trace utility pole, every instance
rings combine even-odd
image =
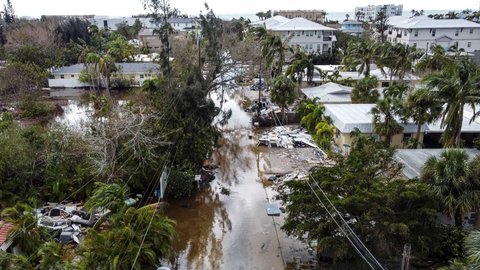
[[[261,110],[261,99],[262,81],[262,57],[260,60],[260,65],[259,82],[258,90],[259,92],[257,108],[258,115],[260,118]]]
[[[408,243],[404,245],[404,248],[402,256],[402,263],[401,270],[409,270],[410,255],[411,251],[411,244]]]

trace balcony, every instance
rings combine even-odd
[[[325,37],[324,35],[323,40],[324,41],[332,41],[332,38],[330,37]]]

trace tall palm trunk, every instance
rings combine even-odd
[[[456,148],[460,148],[461,140],[461,133],[463,121],[464,109],[464,105],[462,105],[460,109],[458,121],[457,119],[457,127],[455,131],[456,133],[455,132],[456,137],[455,138],[455,146]]]
[[[421,128],[422,124],[419,120],[417,123],[417,128],[416,133],[415,140],[418,145],[421,145],[419,144],[420,136]],[[418,147],[419,146],[415,147],[418,148]]]

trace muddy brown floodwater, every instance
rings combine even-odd
[[[217,172],[217,178],[209,187],[205,187],[193,198],[169,201],[170,205],[166,214],[177,222],[177,231],[178,235],[174,245],[175,262],[170,266],[175,269],[285,269],[287,263],[300,259],[305,261],[313,258],[309,254],[305,245],[299,241],[284,234],[280,229],[283,222],[283,215],[279,217],[267,217],[265,206],[276,194],[273,190],[263,184],[264,172],[271,170],[268,160],[269,154],[264,150],[260,150],[255,146],[256,140],[248,137],[253,133],[250,127],[250,117],[239,106],[236,100],[227,97],[225,107],[232,109],[232,117],[223,132],[223,137],[220,142],[222,146],[214,153],[213,158],[216,164],[220,166]],[[231,192],[229,196],[221,195],[221,187],[228,187]]]

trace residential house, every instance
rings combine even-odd
[[[408,179],[412,179],[420,177],[423,168],[427,160],[432,157],[440,157],[445,150],[446,149],[397,149],[394,156],[395,160],[403,165],[403,175]],[[476,149],[460,149],[466,151],[471,159],[478,155],[480,155],[480,151]]]
[[[324,104],[347,104],[351,103],[351,99],[352,87],[350,87],[331,82],[327,83],[319,86],[307,88],[303,88],[301,91],[307,98],[314,99],[319,103]]]
[[[407,17],[396,16],[389,18],[388,25],[387,41],[394,43],[399,43],[416,47],[424,50],[429,51],[432,46],[436,45],[440,45],[446,50],[454,46],[458,49],[462,49],[469,53],[480,50],[480,24],[461,19],[454,19],[436,20],[425,16]]]
[[[131,26],[133,26],[137,20],[141,22],[143,27],[148,28],[156,28],[157,26],[152,20],[151,18],[145,17],[117,17],[111,18],[107,16],[94,16],[86,18],[88,21],[96,26],[101,29],[106,29],[116,31],[120,24],[125,24]],[[168,20],[175,32],[182,32],[189,31],[193,30],[197,23],[197,19],[191,18],[170,18]]]
[[[252,25],[265,28],[282,37],[287,40],[289,45],[293,47],[300,47],[311,53],[316,52],[322,54],[333,53],[333,49],[335,45],[336,39],[334,33],[336,30],[300,17],[292,19],[289,19],[282,16],[275,16],[266,20],[252,23]]]
[[[313,21],[320,22],[324,22],[325,18],[326,12],[322,10],[281,10],[273,12],[275,15],[279,15],[290,19],[297,18],[302,18]]]
[[[363,22],[350,20],[348,20],[340,23],[341,25],[340,31],[351,35],[353,36],[360,37],[364,31],[363,24]]]
[[[131,86],[141,86],[145,80],[150,79],[160,70],[160,66],[158,64],[150,63],[115,63],[119,71],[112,75],[112,80],[119,78],[131,80]],[[58,68],[51,72],[51,78],[48,80],[50,88],[82,88],[89,87],[91,84],[80,81],[81,74],[85,67],[83,64],[75,64],[75,65]]]
[[[378,135],[374,132],[373,117],[371,110],[377,105],[373,104],[325,104],[325,115],[331,118],[336,129],[336,132],[334,137],[334,141],[341,150],[348,152],[348,147],[351,147],[352,141],[351,132],[357,129],[363,134],[368,134],[376,137],[380,139]],[[405,123],[399,119],[397,119],[399,123],[404,129],[401,134],[394,135],[391,139],[391,145],[402,148],[409,137],[415,136],[417,127],[413,120],[409,120]],[[426,127],[422,127],[421,142],[423,139],[423,133]]]
[[[3,221],[0,221],[0,250],[3,251],[11,251],[11,246],[13,242],[12,239],[9,234],[13,230],[14,226],[13,224],[7,223]]]
[[[348,146],[352,144],[351,132],[357,129],[363,134],[369,134],[380,139],[375,133],[373,129],[373,116],[370,111],[377,105],[373,104],[324,104],[325,108],[325,114],[331,118],[336,129],[336,134],[334,138],[335,143],[344,151],[348,151]],[[480,137],[480,119],[471,122],[473,115],[473,109],[466,106],[464,110],[464,116],[461,134],[462,139],[464,140],[467,147],[471,147],[475,139]],[[420,142],[424,144],[426,148],[441,148],[439,142],[441,136],[445,130],[441,125],[441,119],[431,124],[426,124],[421,127]],[[407,119],[406,123],[397,117],[397,121],[404,129],[402,133],[393,136],[391,142],[392,146],[403,148],[408,139],[416,137],[417,125],[412,119]]]
[[[401,16],[403,13],[403,5],[395,5],[390,4],[386,5],[374,5],[360,6],[355,8],[355,16],[357,20],[364,21],[370,21],[374,20],[379,12],[384,11],[386,16],[388,17],[395,16]]]
[[[146,45],[148,47],[149,51],[156,51],[160,50],[162,43],[162,42],[159,35],[155,30],[154,28],[142,28],[138,34],[138,38],[142,44]]]

